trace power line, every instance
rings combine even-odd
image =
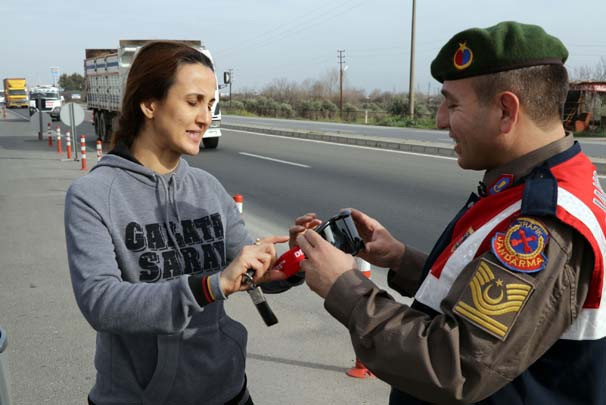
[[[283,24],[261,35],[239,44],[238,46],[222,50],[215,51],[215,54],[226,55],[245,48],[258,48],[266,46],[285,39],[295,34],[302,32],[325,22],[337,16],[341,16],[346,13],[366,3],[364,0],[354,3],[354,0],[348,0],[328,9],[329,11],[323,12],[323,17],[317,18],[312,18],[312,21],[296,24]],[[283,31],[280,28],[286,26],[291,27]],[[260,39],[264,39],[264,42],[258,42]],[[320,9],[316,11],[322,12]],[[301,18],[297,21],[301,22]]]

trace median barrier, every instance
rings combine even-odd
[[[243,131],[255,132],[297,138],[317,140],[335,143],[352,144],[382,149],[395,150],[447,157],[458,157],[454,151],[453,145],[445,143],[408,140],[397,140],[393,138],[359,135],[354,134],[324,133],[291,129],[292,130],[283,129],[222,123],[222,128]],[[598,174],[606,175],[606,159],[589,156],[590,159],[596,167]]]

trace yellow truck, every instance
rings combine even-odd
[[[6,107],[11,108],[29,107],[29,102],[28,95],[25,78],[5,78],[3,82],[5,97],[5,103]]]

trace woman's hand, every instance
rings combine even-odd
[[[236,258],[221,272],[220,279],[220,286],[224,294],[227,296],[237,291],[243,291],[249,288],[243,279],[243,275],[251,268],[254,272],[253,280],[255,284],[275,280],[281,280],[285,278],[285,274],[278,270],[270,270],[276,259],[275,243],[283,243],[289,240],[287,236],[271,236],[262,239],[258,239],[253,245],[244,246]]]
[[[298,235],[304,232],[308,229],[313,229],[320,225],[323,222],[319,219],[318,219],[315,213],[308,213],[304,215],[299,217],[295,221],[295,225],[289,228],[289,247],[292,248],[297,244],[296,240]]]

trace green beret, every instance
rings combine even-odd
[[[484,29],[474,28],[463,31],[452,37],[442,48],[431,64],[431,75],[440,82],[447,80],[456,80],[469,77],[538,65],[563,64],[568,56],[568,51],[559,39],[548,34],[539,26],[508,21]]]

